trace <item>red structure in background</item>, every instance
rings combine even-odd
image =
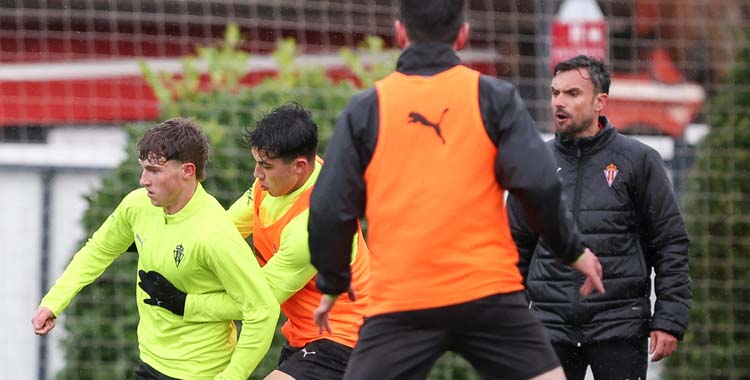
[[[701,109],[705,100],[705,90],[699,85],[687,82],[674,65],[664,49],[656,49],[652,52],[650,72],[634,74],[614,73],[610,89],[609,100],[605,113],[613,125],[622,130],[634,129],[641,132],[645,129],[676,138],[682,138],[685,130]]]
[[[552,21],[550,29],[551,37],[550,60],[550,66],[553,67],[558,63],[572,57],[583,54],[600,59],[604,59],[607,53],[608,39],[607,25],[602,13],[597,4],[594,0],[566,0],[562,5],[556,18]]]
[[[6,33],[0,36],[0,126],[114,124],[142,120],[152,120],[158,117],[159,105],[141,75],[136,59],[143,56],[155,63],[152,68],[179,74],[177,57],[194,53],[194,46],[221,38],[225,25],[215,24],[208,26],[187,22],[165,23],[147,19],[134,22],[126,18],[108,23],[94,22],[88,16],[66,21],[64,17],[48,17],[43,25],[38,18],[0,17],[0,26],[23,32]],[[615,126],[623,130],[647,131],[679,138],[700,109],[706,97],[702,86],[686,82],[674,65],[665,50],[657,49],[652,52],[651,68],[641,73],[614,73],[607,114]],[[550,64],[580,53],[607,57],[607,24],[595,0],[566,0],[551,27]],[[250,37],[243,48],[256,54],[265,54],[272,50],[275,38],[294,37],[304,40],[305,59],[322,62],[329,76],[336,79],[348,79],[353,76],[334,55],[316,54],[325,46],[353,46],[364,38],[364,34],[255,27],[242,32]],[[654,0],[635,0],[635,33],[646,36],[653,32],[659,17]],[[497,75],[497,56],[485,51],[463,57],[469,65],[488,75]],[[252,85],[276,72],[266,55],[254,55],[256,59],[267,63],[256,67],[253,63],[242,83]],[[487,46],[486,42],[476,41],[475,47]]]
[[[705,100],[705,91],[700,85],[686,82],[683,76],[673,63],[665,49],[657,48],[651,51],[650,66],[647,72],[633,74],[613,73],[608,103],[605,113],[613,125],[623,131],[634,130],[640,133],[646,131],[678,138],[682,137],[686,128],[700,110]],[[550,61],[551,67],[561,61],[580,54],[590,55],[599,58],[606,57],[607,43],[606,22],[595,0],[565,0],[561,6],[560,11],[551,26],[551,36]],[[642,1],[637,1],[637,10],[640,20],[656,20],[655,9]],[[643,28],[644,23],[638,23],[637,33],[646,33],[650,30]]]
[[[50,63],[29,63],[2,65],[0,72],[0,126],[39,125],[78,125],[127,122],[157,119],[159,112],[158,101],[140,73],[139,60],[108,60]],[[298,58],[300,66],[319,65],[325,68],[327,75],[334,80],[354,80],[354,76],[344,64],[343,60],[333,55],[306,55]],[[275,75],[275,65],[269,56],[252,56],[247,73],[241,83],[251,86],[266,78]],[[471,67],[490,75],[496,75],[495,66],[496,57],[491,53],[480,51],[467,51],[461,58]],[[180,62],[176,59],[149,60],[150,66],[156,71],[167,71],[179,76]]]

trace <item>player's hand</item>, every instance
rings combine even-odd
[[[45,335],[55,327],[55,323],[56,317],[49,308],[45,307],[39,307],[36,311],[32,319],[32,323],[34,330],[35,334],[40,335]]]
[[[606,292],[602,282],[602,267],[598,259],[593,252],[586,248],[583,253],[572,265],[573,268],[586,276],[586,280],[580,289],[580,294],[585,298],[595,290],[602,294]]]
[[[328,316],[330,311],[335,304],[338,297],[337,295],[324,294],[321,298],[320,304],[315,310],[313,314],[313,319],[319,329],[319,333],[322,334],[324,330],[329,333],[333,332],[332,331],[330,325]]]
[[[324,330],[330,334],[332,331],[329,321],[328,316],[331,310],[334,306],[339,296],[337,295],[332,295],[324,294],[321,298],[321,302],[314,312],[313,317],[314,321],[319,328],[319,333],[323,333]],[[356,294],[351,285],[347,291],[347,295],[353,303],[356,299]]]
[[[184,315],[185,304],[187,294],[178,289],[168,280],[158,272],[154,271],[146,272],[140,269],[138,274],[141,281],[137,284],[152,298],[144,299],[144,303],[151,305],[158,306],[166,309],[177,315]]]
[[[650,334],[650,342],[649,353],[652,354],[651,362],[657,362],[666,357],[671,355],[676,349],[678,345],[678,341],[676,337],[666,332],[659,330],[653,330]]]

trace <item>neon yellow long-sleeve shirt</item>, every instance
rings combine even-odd
[[[166,309],[142,303],[149,296],[136,285],[136,297],[140,319],[138,327],[138,341],[141,360],[167,376],[185,379],[247,379],[269,348],[279,313],[279,307],[251,251],[221,205],[198,184],[195,194],[183,209],[172,215],[165,214],[162,208],[153,206],[144,189],[135,190],[125,197],[116,209],[76,255],[61,276],[43,299],[40,306],[48,307],[56,316],[60,315],[79,291],[99,277],[111,263],[135,241],[138,251],[138,269],[160,272],[181,291],[192,294],[225,293],[241,310],[242,330],[238,340],[233,322],[188,322]]]
[[[278,302],[282,303],[302,288],[315,276],[317,270],[311,265],[307,240],[307,222],[310,211],[306,210],[293,219],[284,229],[278,251],[261,269],[268,282],[274,296]],[[211,294],[199,295],[189,294],[186,301],[184,319],[194,321],[212,321],[236,319],[239,315],[237,308],[228,296],[221,294]],[[316,165],[312,174],[300,188],[289,194],[277,197],[266,196],[261,206],[265,224],[271,224],[281,218],[307,189],[313,186],[321,170],[321,165]],[[253,186],[236,200],[227,212],[240,234],[246,238],[253,233]]]
[[[309,215],[309,209],[296,216],[284,227],[278,249],[272,258],[262,267],[262,271],[268,282],[274,296],[279,303],[283,303],[306,285],[317,273],[310,261],[307,226]],[[228,320],[237,319],[240,314],[236,306],[228,295],[219,293],[187,295],[184,319],[197,322]],[[316,165],[312,174],[302,186],[289,194],[275,197],[267,194],[264,198],[260,207],[262,220],[266,226],[275,223],[287,212],[303,193],[314,185],[321,171],[321,165]],[[259,194],[254,194],[255,184],[235,201],[227,211],[241,235],[246,238],[253,234],[253,221],[254,217],[253,198]],[[352,243],[352,261],[357,257],[357,236],[354,236]]]

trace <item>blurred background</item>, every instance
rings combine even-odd
[[[134,158],[135,140],[147,126],[176,115],[195,117],[208,133],[214,150],[205,185],[226,207],[251,184],[253,161],[238,139],[239,132],[271,108],[293,99],[311,109],[321,129],[321,155],[337,118],[350,96],[392,70],[397,56],[392,26],[398,10],[397,0],[117,0],[0,0],[0,279],[0,296],[8,305],[0,316],[3,377],[15,379],[131,379],[136,357],[135,252],[124,253],[105,274],[76,298],[49,337],[34,336],[29,321],[41,298],[89,234],[98,227],[126,193],[138,186],[139,168]],[[746,0],[466,0],[467,16],[472,28],[470,45],[460,55],[468,66],[515,83],[545,139],[552,137],[549,104],[550,67],[557,61],[582,53],[604,57],[614,70],[609,103],[604,113],[616,127],[660,151],[679,197],[692,240],[691,262],[694,296],[691,325],[676,354],[649,369],[649,379],[750,379],[750,2]],[[461,380],[478,378],[462,359],[446,354],[430,375],[430,379]],[[255,376],[262,377],[276,365],[279,337]]]

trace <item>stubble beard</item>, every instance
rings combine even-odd
[[[557,132],[563,137],[567,139],[578,139],[582,132],[586,131],[593,122],[593,117],[589,117],[581,120],[577,122],[570,118],[568,120],[568,128],[561,127],[558,123],[555,119],[555,124]]]

